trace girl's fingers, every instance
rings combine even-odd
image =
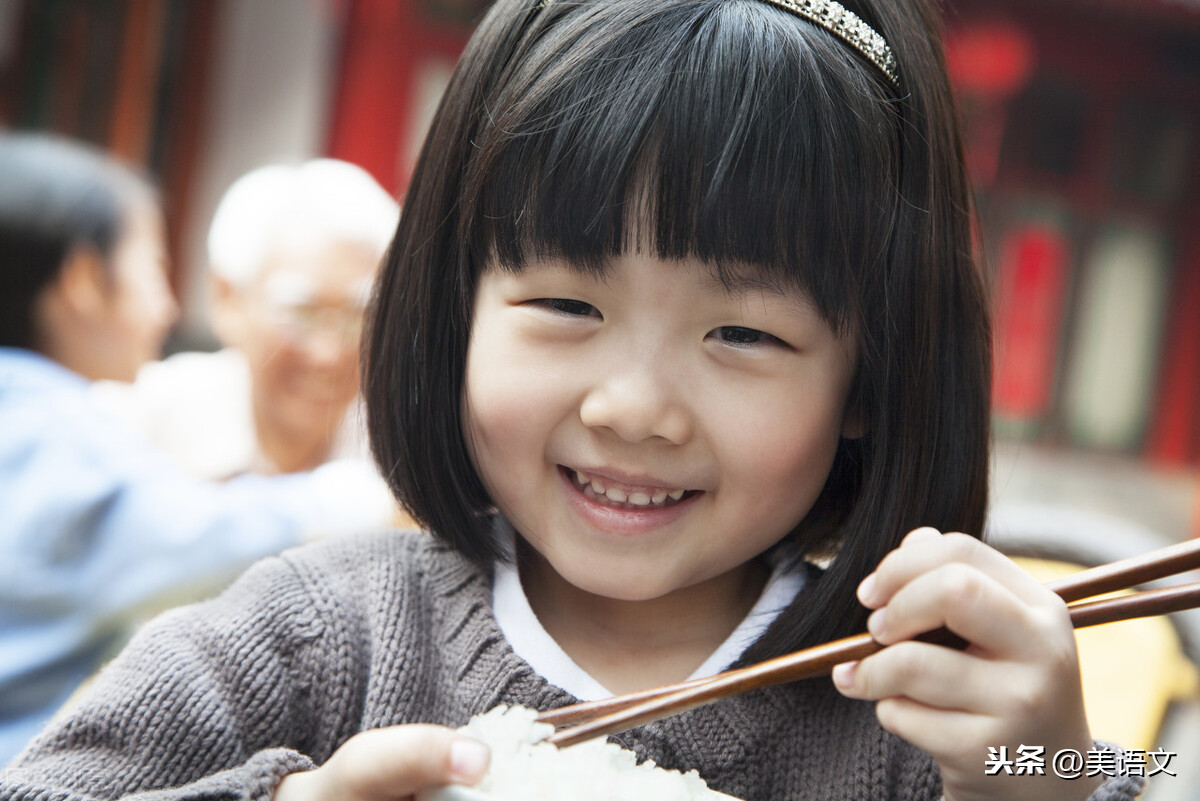
[[[903,642],[887,648],[858,662],[836,666],[832,676],[837,689],[849,698],[874,701],[902,696],[925,706],[942,710],[968,711],[973,714],[1001,715],[1008,711],[1013,702],[1002,689],[1018,679],[1019,666],[1008,663],[987,663],[967,654],[944,647],[915,642]]]
[[[1011,560],[973,537],[957,533],[941,534],[935,529],[926,527],[914,530],[902,541],[901,546],[887,555],[875,570],[859,585],[858,598],[868,608],[876,609],[886,604],[897,591],[915,578],[939,566],[953,562],[969,565],[992,577],[1008,588],[1027,604],[1045,604],[1053,595]]]
[[[876,640],[886,645],[915,637],[921,633],[944,627],[986,652],[1016,658],[1044,654],[1057,643],[1070,642],[1071,625],[1063,604],[1052,597],[1044,606],[1028,606],[1007,586],[971,565],[956,562],[938,566],[908,582],[893,595],[885,606],[873,612],[868,620],[868,628]],[[1061,654],[1065,658],[1075,658],[1073,652]]]
[[[475,784],[486,770],[490,755],[485,744],[444,727],[429,725],[401,725],[360,733],[343,745],[317,773],[324,773],[325,785],[333,790],[332,799],[405,799],[422,789],[448,784]]]
[[[1041,801],[1085,798],[1092,788],[1080,786],[1078,793],[1064,794],[1063,782],[1052,776],[1035,782],[1023,775],[1019,793],[1013,794],[1003,780],[982,774],[987,748],[1031,743],[1050,749],[1087,749],[1091,742],[1083,709],[1072,626],[1064,602],[997,551],[968,536],[921,529],[913,531],[859,586],[859,600],[873,610],[867,626],[884,649],[854,665],[839,665],[834,672],[835,685],[847,697],[877,701],[877,715],[883,727],[932,754],[938,762],[947,799],[1013,797]],[[910,640],[917,635],[944,626],[970,643],[965,652]]]
[[[993,737],[994,723],[986,717],[959,711],[949,711],[933,708],[907,698],[895,697],[880,701],[876,706],[876,715],[882,727],[935,757],[940,763],[944,761],[956,764],[976,760],[982,774],[986,750],[979,751],[974,743],[987,742]]]
[[[1012,728],[1011,721],[999,716],[936,708],[906,697],[890,697],[876,703],[876,716],[883,728],[932,755],[938,763],[945,799],[986,798],[1018,798],[1024,801],[1061,801],[1090,798],[1101,782],[1100,775],[1071,780],[1059,779],[1047,764],[1042,774],[986,773],[989,761],[1001,758],[998,753],[1001,746],[1016,759],[1022,746],[1039,749],[1046,760],[1063,749],[1086,753],[1093,743],[1084,722],[1082,726],[1050,708],[1040,710],[1039,719],[1022,731]]]

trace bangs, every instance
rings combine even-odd
[[[498,82],[504,91],[488,101],[489,121],[476,140],[462,195],[464,236],[476,272],[488,263],[515,270],[534,258],[559,257],[582,270],[602,272],[610,258],[633,249],[652,253],[665,260],[693,257],[709,264],[728,285],[750,265],[761,282],[805,291],[826,319],[841,328],[851,321],[860,283],[883,266],[897,199],[898,124],[883,77],[825,30],[758,0],[717,0],[685,3],[606,0],[602,19],[590,3],[561,0],[545,9],[531,27],[513,74]],[[614,6],[625,23],[623,37],[612,37]]]

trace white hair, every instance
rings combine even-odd
[[[210,269],[232,283],[243,285],[253,280],[272,251],[282,243],[359,242],[383,254],[395,230],[400,206],[365,170],[347,162],[331,159],[318,159],[295,165],[273,165],[255,169],[236,180],[221,199],[210,226],[207,242]]]

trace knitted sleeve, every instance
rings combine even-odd
[[[353,693],[353,649],[345,647],[350,625],[334,625],[314,601],[305,583],[284,558],[261,561],[217,599],[169,612],[144,628],[118,657],[96,677],[77,703],[63,713],[0,776],[0,800],[76,801],[120,798],[135,795],[140,799],[268,799],[284,774],[309,769],[324,758],[356,723],[346,717],[355,706],[345,693]]]

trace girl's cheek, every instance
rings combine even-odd
[[[493,461],[502,461],[524,443],[534,442],[546,416],[545,383],[529,373],[522,364],[505,353],[485,350],[473,356],[468,365],[466,381],[464,417],[468,435],[477,458],[485,457]]]

